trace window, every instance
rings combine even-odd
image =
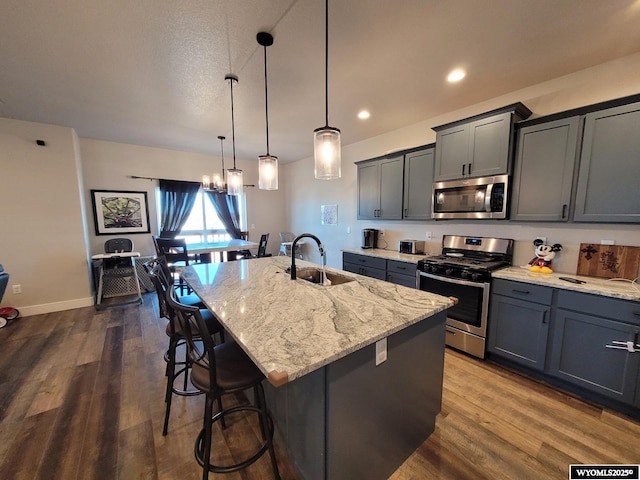
[[[203,191],[199,191],[192,210],[178,238],[184,238],[188,244],[199,243],[209,243],[230,240],[231,236],[227,232],[214,207],[208,196]],[[240,209],[240,220],[241,230],[245,230],[244,226],[246,223],[246,209],[245,196],[241,194],[238,198]]]

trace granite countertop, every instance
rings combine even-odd
[[[219,319],[230,336],[240,344],[273,385],[278,386],[291,381],[446,309],[454,305],[456,300],[434,294],[327,267],[325,271],[353,278],[355,281],[326,287],[301,280],[292,281],[285,271],[292,261],[289,257],[280,256],[219,263],[193,265],[182,269],[182,276]],[[296,260],[297,267],[318,267],[310,262]]]
[[[611,280],[594,277],[581,276],[573,274],[557,273],[556,272],[549,274],[530,272],[528,268],[518,267],[509,267],[492,272],[492,277],[497,278],[528,283],[604,296],[611,297],[640,302],[640,286],[623,280]],[[558,279],[564,277],[573,278],[587,282],[583,284],[576,284]]]
[[[379,257],[394,260],[417,264],[419,260],[426,258],[430,254],[404,254],[394,250],[378,249],[361,249],[363,248],[355,249],[346,248],[341,250],[347,253],[351,253],[375,257]]]

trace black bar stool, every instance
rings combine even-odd
[[[216,346],[211,336],[207,334],[207,326],[198,308],[182,305],[176,302],[176,292],[169,289],[167,296],[168,303],[174,310],[181,330],[189,345],[188,350],[192,366],[191,379],[192,384],[206,395],[203,428],[197,437],[194,450],[196,459],[203,468],[203,479],[207,480],[209,471],[216,473],[227,473],[240,470],[252,464],[268,451],[271,459],[274,478],[280,479],[273,443],[274,422],[268,414],[262,381],[266,378],[236,342],[229,340]],[[224,417],[237,412],[253,412],[258,415],[262,439],[262,443],[253,455],[232,465],[215,465],[211,463],[212,427],[215,422],[220,421],[224,429]],[[254,391],[255,405],[245,404],[221,410],[213,416],[213,405],[222,395],[244,391],[250,388]]]

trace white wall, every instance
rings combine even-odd
[[[439,252],[442,234],[454,234],[503,237],[516,239],[514,265],[526,264],[534,255],[532,241],[537,236],[545,236],[549,242],[562,244],[564,248],[554,262],[555,271],[575,274],[577,265],[579,244],[611,239],[620,245],[640,245],[640,228],[636,225],[590,224],[522,223],[499,221],[438,221],[420,222],[398,221],[394,222],[356,221],[357,170],[354,162],[383,155],[388,151],[427,144],[435,141],[434,127],[520,101],[534,111],[533,118],[612,99],[640,93],[640,53],[540,84],[441,116],[355,144],[344,146],[342,150],[342,179],[322,182],[313,178],[313,159],[309,158],[287,165],[287,200],[289,204],[291,229],[296,233],[309,232],[318,235],[328,248],[327,264],[341,269],[342,261],[341,248],[347,247],[356,248],[360,247],[360,232],[362,228],[376,228],[385,230],[384,236],[390,249],[397,249],[399,239],[426,239],[426,232],[432,232],[432,240],[428,241],[427,251],[434,253]],[[320,225],[320,208],[321,204],[338,204],[338,225],[330,227]],[[313,260],[318,261],[316,249],[306,245]],[[370,121],[376,120],[373,112]],[[338,127],[340,119],[334,119]]]
[[[0,118],[0,261],[10,275],[10,283],[2,304],[18,307],[23,315],[80,307],[92,304],[85,231],[81,173],[77,144],[78,140],[74,130],[70,128]],[[13,294],[11,285],[21,284],[23,294]],[[36,146],[36,139],[45,140],[46,146]]]
[[[143,255],[155,254],[151,238],[158,233],[156,198],[157,181],[129,178],[135,176],[191,181],[201,181],[203,173],[211,175],[215,172],[221,170],[221,160],[217,157],[200,154],[87,139],[80,139],[83,167],[86,200],[91,206],[90,189],[146,191],[149,207],[151,234],[122,235],[133,240],[136,250]],[[279,245],[279,232],[286,226],[284,209],[282,208],[284,196],[282,178],[279,191],[263,191],[258,189],[258,162],[257,157],[255,161],[237,160],[237,167],[243,170],[244,183],[257,185],[245,189],[247,200],[247,214],[250,240],[258,241],[262,233],[271,233],[267,251],[277,253]],[[87,213],[87,220],[90,226],[89,235],[92,254],[103,252],[104,243],[110,236],[96,236],[93,220],[93,213],[90,208]],[[225,157],[225,167],[230,168],[233,164]]]

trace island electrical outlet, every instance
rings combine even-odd
[[[387,360],[387,338],[382,339],[376,342],[376,357],[375,361],[376,367]]]

